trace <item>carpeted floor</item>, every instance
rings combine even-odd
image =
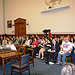
[[[30,74],[33,75],[60,75],[61,70],[62,66],[63,65],[59,65],[53,64],[55,65],[49,65],[44,63],[44,60],[41,60],[37,58],[35,58],[35,61],[34,59],[35,63],[34,67],[35,65],[34,69],[32,63],[30,66]],[[11,75],[11,67],[10,69],[11,65],[9,62],[9,64],[5,64],[5,75]],[[3,69],[1,64],[0,67],[0,75],[3,75]],[[22,73],[22,75],[28,75],[28,71],[24,71],[26,72]],[[14,73],[12,74],[14,75],[18,75],[20,74]]]

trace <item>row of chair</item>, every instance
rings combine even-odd
[[[17,58],[18,62],[11,65],[11,71],[11,75],[14,74],[12,72],[16,72],[21,74],[19,75],[23,74],[21,73],[27,70],[28,70],[29,74],[30,75],[30,71],[29,67],[30,63],[31,65],[32,63],[34,68],[34,49],[30,48],[27,48],[27,50],[31,50],[32,51],[32,55],[31,57],[28,53],[27,55],[25,51],[26,51],[26,46],[16,45],[15,45],[17,49],[17,51],[22,52],[22,57],[20,59],[19,57]],[[16,69],[18,70],[15,70]]]

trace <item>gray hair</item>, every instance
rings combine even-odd
[[[75,75],[75,65],[71,63],[68,63],[62,66],[61,75]]]

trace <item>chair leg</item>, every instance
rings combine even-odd
[[[22,75],[21,68],[20,70],[20,75]]]
[[[12,71],[11,74],[12,75],[13,75]]]
[[[20,75],[22,75],[21,71],[20,70]]]
[[[21,75],[22,75],[21,71],[20,74]]]
[[[70,57],[70,64],[71,62],[71,55]],[[67,63],[67,56],[66,58],[66,65]]]
[[[12,70],[12,66],[11,69],[11,75],[13,75]]]
[[[67,56],[66,58],[66,65],[67,63]]]
[[[71,62],[71,55],[70,57],[70,64]]]
[[[33,62],[33,68],[34,66],[34,58],[32,62]]]
[[[30,75],[30,69],[28,65],[28,69],[29,75]]]

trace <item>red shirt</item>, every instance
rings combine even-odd
[[[51,35],[51,31],[48,36],[50,40]]]
[[[36,41],[33,41],[32,45],[38,46],[39,43],[37,39]]]

